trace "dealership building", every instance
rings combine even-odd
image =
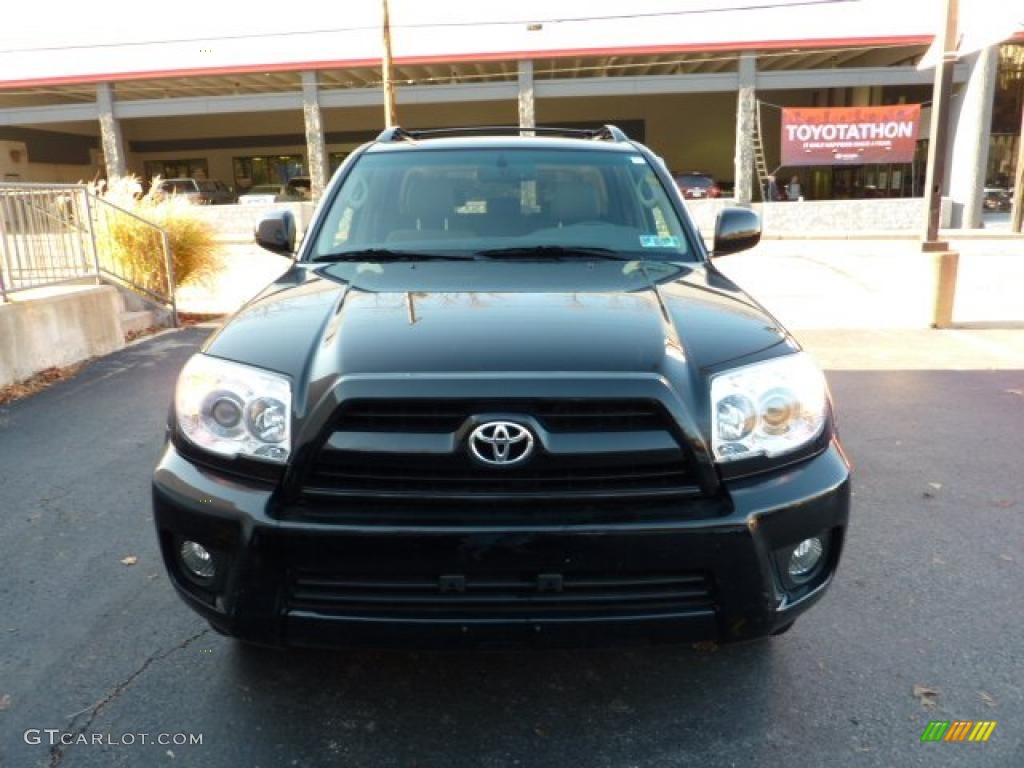
[[[740,10],[708,3],[633,4],[619,14],[590,2],[528,3],[499,10],[489,4],[420,4],[391,0],[398,119],[407,128],[502,124],[592,126],[613,122],[654,149],[674,172],[705,171],[742,201],[760,200],[768,173],[784,184],[795,175],[807,200],[922,196],[934,70],[917,67],[934,36],[939,4],[930,0],[813,2],[752,2]],[[257,184],[280,184],[297,175],[310,175],[314,194],[349,152],[378,133],[384,121],[378,2],[344,13],[331,30],[304,17],[219,34],[215,24],[195,36],[156,41],[140,30],[134,39],[96,39],[47,47],[30,44],[0,51],[0,180],[69,182],[130,173],[148,178],[188,176],[222,181],[240,191]],[[955,67],[948,184],[953,225],[977,226],[985,185],[1011,185],[1020,138],[1024,68],[1024,31],[1017,29],[1008,41],[965,56]],[[784,166],[782,111],[791,108],[918,106],[919,122],[907,157]]]

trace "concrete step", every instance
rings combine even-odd
[[[150,310],[143,310],[141,311],[129,311],[120,313],[120,321],[123,333],[126,335],[130,333],[137,333],[153,326],[160,325],[160,320],[156,311]]]

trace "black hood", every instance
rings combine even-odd
[[[437,261],[295,266],[248,305],[205,346],[209,354],[290,374],[300,385],[324,377],[358,375],[531,372],[666,373],[684,361],[692,372],[764,350],[788,338],[772,317],[712,267],[661,262],[571,261],[553,262]]]

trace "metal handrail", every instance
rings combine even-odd
[[[34,182],[24,182],[0,181],[0,190],[9,188],[14,189],[72,189],[76,190],[83,189],[87,189],[86,185],[78,183],[56,183]]]
[[[170,240],[166,230],[136,213],[95,194],[84,184],[59,184],[0,182],[0,301],[19,291],[92,279],[116,284],[170,310],[173,324],[177,326],[176,285]],[[115,227],[118,217],[129,219],[152,232],[155,259],[146,261],[144,253],[141,267],[146,278],[145,285],[131,266],[119,260],[115,251],[109,250],[107,237]]]

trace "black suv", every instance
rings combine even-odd
[[[348,157],[327,188],[293,266],[213,335],[180,374],[169,425],[169,441],[152,480],[155,522],[169,577],[185,601],[221,632],[266,645],[503,645],[747,639],[780,633],[823,594],[836,571],[849,514],[849,469],[836,433],[823,373],[773,317],[715,268],[709,257],[749,248],[760,238],[756,214],[727,208],[718,218],[713,254],[707,252],[663,161],[609,125],[598,131],[501,128],[410,132],[392,128]],[[291,212],[278,210],[260,222],[256,236],[261,246],[291,256],[296,236]]]

